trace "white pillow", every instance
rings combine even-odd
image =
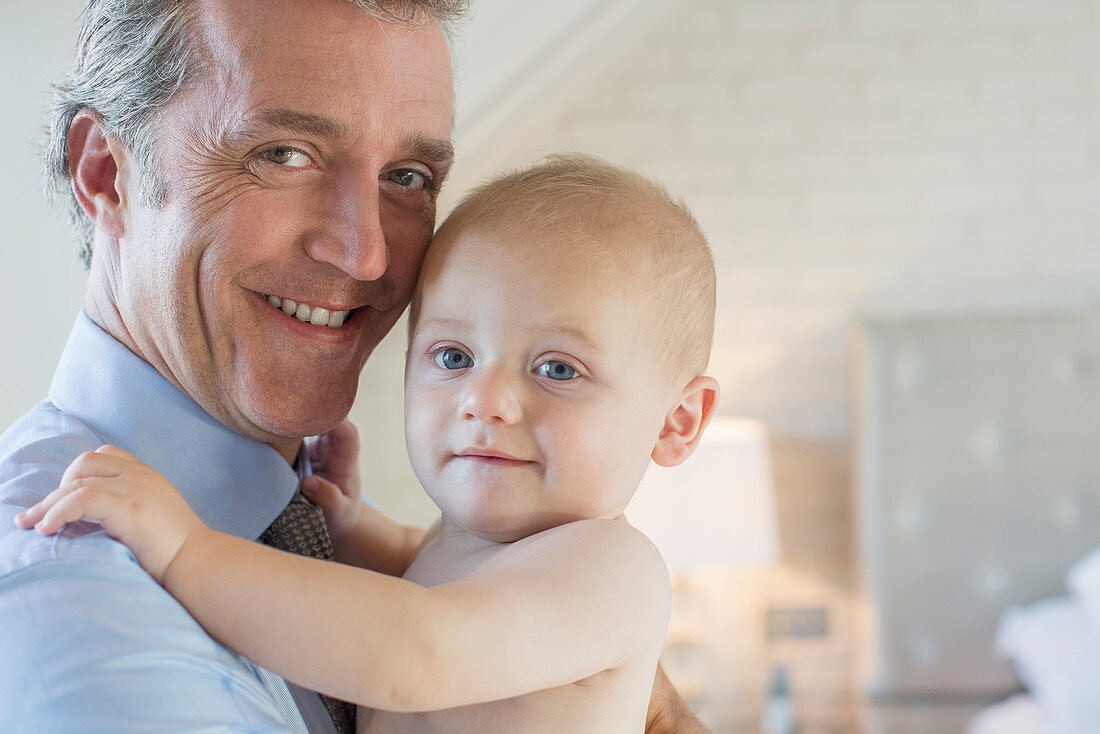
[[[1072,596],[1084,611],[1097,634],[1100,635],[1100,547],[1073,565],[1067,573],[1066,584]],[[1100,724],[1096,730],[1100,731]]]
[[[1046,734],[1096,734],[1100,729],[1100,632],[1092,626],[1083,608],[1068,598],[1056,598],[1038,602],[1027,607],[1011,607],[1002,614],[995,639],[995,648],[1014,662],[1018,675],[1036,701],[1049,728]]]
[[[1046,734],[1041,711],[1038,705],[1028,695],[1020,694],[983,709],[967,723],[966,734]]]

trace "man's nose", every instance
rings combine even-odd
[[[379,183],[377,177],[369,174],[349,174],[332,183],[328,194],[331,198],[326,221],[322,223],[319,233],[310,239],[306,248],[309,255],[316,260],[332,264],[359,281],[372,281],[382,277],[389,263],[389,255],[382,224]]]
[[[501,366],[491,366],[467,376],[466,390],[460,403],[460,413],[465,420],[473,420],[490,423],[516,424],[521,418],[523,413],[519,392],[520,386],[515,383],[515,379]]]

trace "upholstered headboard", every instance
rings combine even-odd
[[[858,526],[862,582],[867,614],[861,689],[875,702],[990,700],[1018,687],[1012,668],[991,653],[996,620],[1004,608],[1062,593],[1065,569],[1100,543],[1100,310],[1081,307],[1041,312],[867,317],[858,324],[855,353],[858,432]]]

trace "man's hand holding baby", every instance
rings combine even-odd
[[[129,546],[141,564],[158,582],[163,583],[168,567],[184,545],[209,530],[195,514],[167,479],[126,451],[106,444],[93,452],[86,452],[72,462],[63,475],[59,487],[42,500],[15,518],[16,525],[24,529],[34,528],[42,535],[54,535],[68,523],[85,519],[100,523],[108,534]]]

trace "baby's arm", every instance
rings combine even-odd
[[[357,430],[350,421],[346,420],[324,435],[311,448],[311,458],[316,475],[304,479],[301,492],[324,512],[337,561],[386,574],[398,576],[403,575],[411,563],[424,536],[424,529],[400,525],[362,501],[360,475],[358,462],[359,442]]]
[[[625,523],[604,520],[570,523],[525,546],[523,540],[501,553],[503,557],[474,576],[426,589],[406,580],[347,566],[286,554],[221,533],[212,541],[185,545],[167,570],[164,584],[214,636],[261,665],[305,687],[367,707],[398,712],[430,711],[493,701],[569,684],[642,659],[655,665],[667,625],[669,601],[668,580],[661,558],[646,538]]]
[[[163,478],[134,460],[104,451],[107,458],[80,458],[91,477],[113,476],[115,481],[65,485],[24,517],[24,527],[42,520],[41,532],[54,532],[66,522],[85,517],[102,521],[108,532],[132,545],[139,559],[212,635],[256,662],[306,687],[366,706],[395,711],[427,711],[495,700],[574,682],[640,657],[656,657],[668,621],[668,579],[661,559],[647,539],[624,523],[603,520],[572,523],[509,546],[476,576],[430,588],[369,571],[289,554],[212,530],[180,513],[175,501],[191,512]],[[163,534],[169,538],[159,547],[150,541]]]

